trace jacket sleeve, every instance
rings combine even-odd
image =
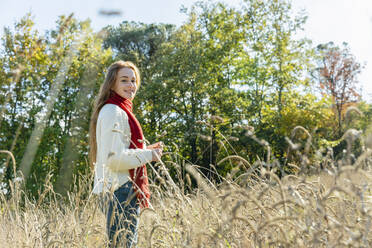
[[[103,158],[106,160],[106,166],[111,170],[115,172],[127,172],[127,170],[139,167],[147,163],[152,161],[152,150],[148,149],[129,149],[131,139],[130,128],[127,114],[123,110],[116,106],[112,106],[111,108],[102,108],[97,124],[100,128],[102,153]]]

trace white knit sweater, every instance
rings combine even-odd
[[[100,111],[98,116],[96,129],[97,151],[95,169],[95,173],[93,193],[107,192],[107,191],[116,189],[128,181],[130,177],[129,173],[129,169],[137,168],[147,163],[152,161],[152,150],[148,149],[129,149],[131,138],[130,128],[126,112],[116,105],[112,104],[105,104]]]

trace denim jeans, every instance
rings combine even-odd
[[[119,187],[113,194],[106,194],[103,199],[103,209],[104,213],[107,208],[107,219],[106,224],[108,236],[110,243],[110,247],[124,247],[131,248],[136,246],[137,242],[138,218],[140,212],[140,208],[138,203],[137,198],[133,190],[132,182],[128,181],[128,182]]]

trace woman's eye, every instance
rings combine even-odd
[[[126,80],[121,80],[121,82],[128,84],[129,82],[134,83],[135,83],[135,80],[130,81]]]

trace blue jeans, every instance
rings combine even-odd
[[[128,182],[119,187],[113,194],[106,194],[103,200],[104,206],[108,206],[107,215],[107,221],[106,223],[108,236],[110,243],[110,247],[125,247],[130,248],[134,247],[137,243],[138,217],[140,212],[140,208],[138,203],[137,198],[133,190],[132,182],[128,181]]]

